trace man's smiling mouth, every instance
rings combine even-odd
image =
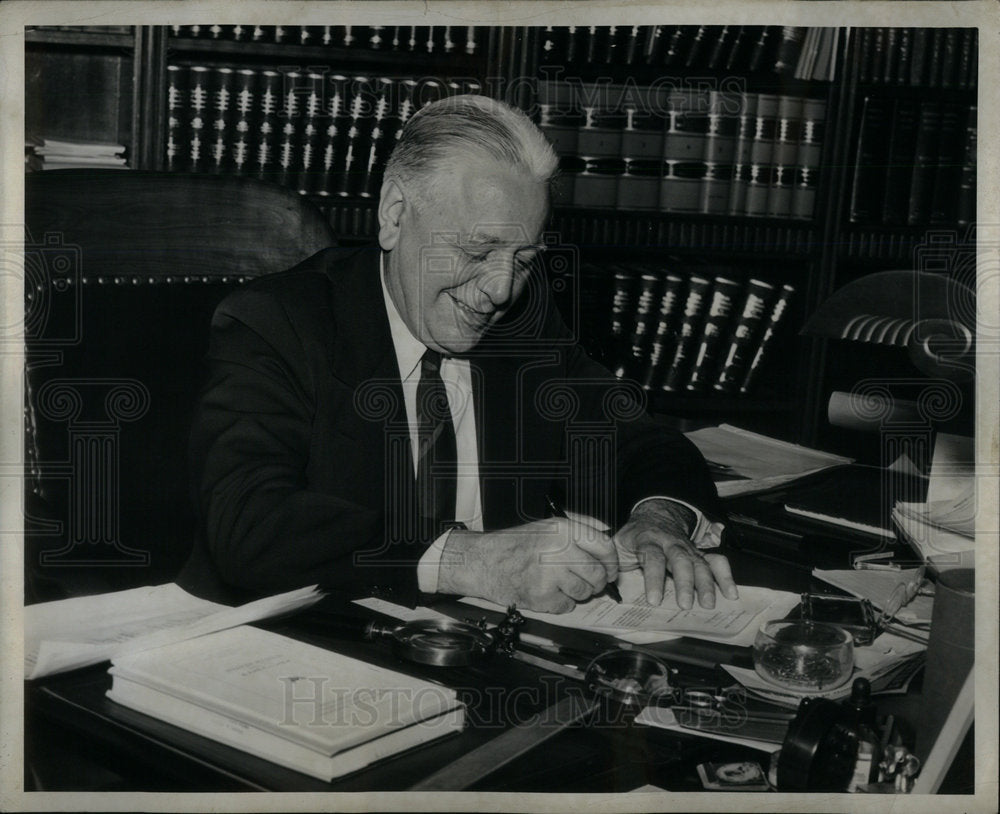
[[[491,312],[487,312],[476,310],[452,295],[448,295],[460,310],[472,317],[485,320],[491,316]]]

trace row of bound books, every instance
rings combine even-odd
[[[574,66],[613,65],[637,66],[642,65],[694,70],[731,71],[742,73],[765,72],[793,75],[799,78],[832,80],[835,61],[837,30],[793,26],[725,25],[637,25],[633,26],[546,26],[541,37],[541,64],[546,65]]]
[[[814,214],[823,146],[826,105],[825,99],[724,90],[626,86],[597,83],[543,81],[539,83],[539,124],[560,155],[560,178],[554,198],[555,205],[763,217],[810,219]]]
[[[174,64],[168,65],[168,122],[166,166],[168,170],[252,175],[309,194],[333,197],[376,197],[380,189],[382,172],[403,124],[423,105],[448,95],[480,92],[480,85],[470,80],[446,82],[435,79],[348,76],[299,70]]]
[[[896,99],[868,95],[864,102],[850,201],[850,218],[853,223],[891,226],[937,224],[967,224],[975,219],[976,193],[977,107],[930,100]]]
[[[233,42],[270,43],[333,47],[377,51],[394,51],[427,54],[476,54],[479,42],[478,29],[474,26],[294,26],[228,25],[173,25],[170,33],[174,38],[203,39]]]
[[[712,392],[746,395],[753,393],[761,371],[780,336],[795,287],[754,277],[746,280],[738,269],[704,267],[694,270],[663,270],[641,265],[618,265],[585,274],[611,273],[613,289],[609,331],[613,357],[611,366],[617,376],[636,379],[646,390],[673,392]]]
[[[887,28],[879,27],[858,29],[858,73],[860,82],[916,87],[935,87],[957,89],[972,89],[978,85],[978,31],[974,28]]]

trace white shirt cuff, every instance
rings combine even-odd
[[[722,533],[726,525],[720,521],[710,521],[701,510],[686,502],[675,498],[664,496],[652,496],[637,502],[633,507],[633,511],[643,503],[649,500],[664,500],[676,503],[690,510],[695,516],[695,523],[689,535],[691,542],[699,549],[713,548],[721,545]]]
[[[445,544],[450,534],[455,529],[448,529],[433,542],[418,562],[417,569],[418,589],[424,593],[436,593],[438,588],[440,563],[443,555]]]

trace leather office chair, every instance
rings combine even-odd
[[[247,279],[287,268],[335,242],[333,233],[320,211],[294,192],[247,178],[115,170],[63,170],[32,174],[26,178],[25,326],[26,370],[26,475],[25,484],[26,598],[29,602],[170,581],[188,554],[195,521],[189,501],[186,453],[188,430],[200,382],[211,314],[224,295]]]

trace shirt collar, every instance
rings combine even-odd
[[[401,381],[405,382],[414,374],[427,347],[413,336],[396,307],[388,291],[385,280],[385,253],[380,251],[379,270],[379,275],[393,344]]]

